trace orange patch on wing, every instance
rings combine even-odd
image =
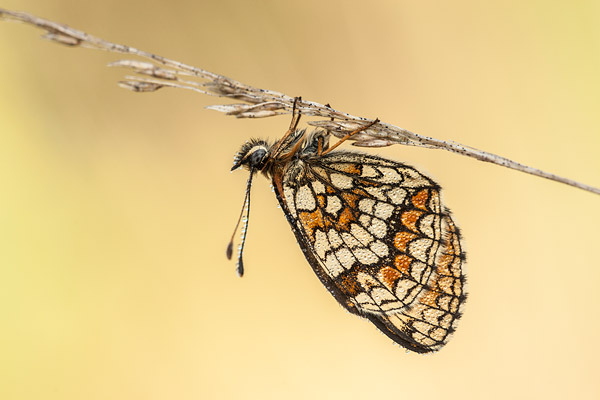
[[[404,254],[401,254],[396,256],[395,261],[395,267],[401,272],[405,275],[410,275],[410,267],[412,260],[413,259]]]
[[[406,252],[407,247],[409,242],[414,239],[417,238],[417,235],[413,233],[407,232],[399,232],[395,235],[394,242],[395,248],[402,252]]]
[[[355,179],[363,186],[380,186],[382,185],[378,182],[374,182],[366,179],[356,178]],[[356,190],[355,192],[357,192]]]
[[[358,188],[355,189],[351,192],[361,198],[368,198],[372,197],[369,195],[369,193],[362,189]]]
[[[360,284],[356,280],[354,275],[343,274],[337,282],[338,287],[347,295],[352,296],[356,295],[361,289]]]
[[[398,270],[394,268],[390,267],[383,267],[379,272],[381,279],[388,289],[393,290],[395,284],[402,276]]]
[[[317,195],[316,197],[320,208],[326,207],[325,206],[325,197],[322,195]]]
[[[416,194],[412,197],[412,202],[415,207],[426,211],[428,210],[427,203],[427,202],[429,198],[429,192],[427,189],[423,189]]]
[[[344,230],[349,230],[350,228],[350,223],[356,221],[355,217],[350,209],[346,207],[342,212],[339,217],[338,220],[338,227]]]
[[[358,200],[360,199],[360,196],[356,194],[352,193],[344,192],[345,193],[341,193],[341,196],[345,201],[351,208],[356,208]]]
[[[422,304],[432,307],[437,308],[438,306],[436,302],[437,298],[442,295],[441,294],[441,293],[429,290],[425,290],[422,296],[420,297],[419,302]]]
[[[401,223],[407,228],[415,232],[419,232],[419,231],[416,226],[416,224],[420,216],[425,213],[423,211],[415,210],[405,211],[401,216]]]
[[[318,209],[313,212],[299,212],[298,218],[301,222],[305,229],[312,243],[315,241],[314,232],[315,228],[319,228],[325,231],[325,221],[322,214],[320,209]]]
[[[362,173],[360,165],[356,164],[347,164],[342,167],[343,168],[338,168],[338,170],[344,172],[356,175],[360,175]]]
[[[453,275],[451,272],[449,267],[452,262],[455,258],[454,256],[446,254],[442,254],[436,263],[436,272],[441,275],[451,276]]]

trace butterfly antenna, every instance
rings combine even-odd
[[[251,169],[247,184],[243,206],[239,217],[227,248],[226,253],[228,259],[231,259],[233,254],[233,241],[238,228],[241,222],[243,222],[242,229],[241,243],[239,244],[238,259],[236,269],[238,276],[243,276],[244,270],[242,256],[244,246],[246,238],[247,228],[249,219],[250,203],[250,192],[254,170]]]

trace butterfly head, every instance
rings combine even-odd
[[[254,139],[244,144],[234,158],[234,164],[231,170],[233,171],[241,166],[243,166],[251,171],[259,171],[263,169],[269,158],[269,154],[271,146],[266,141],[258,139]]]

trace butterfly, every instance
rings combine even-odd
[[[379,122],[375,120],[347,134],[333,146],[329,146],[330,132],[320,129],[310,132],[297,128],[300,116],[294,105],[292,121],[288,130],[281,139],[272,144],[256,138],[244,144],[234,158],[233,170],[243,167],[250,171],[243,207],[234,235],[240,222],[244,220],[236,270],[241,277],[245,269],[242,258],[250,207],[250,191],[253,177],[258,171],[271,180],[277,199],[308,262],[322,283],[346,310],[367,319],[392,340],[410,351],[424,353],[440,350],[454,331],[466,298],[463,266],[465,255],[461,248],[461,236],[448,211],[441,203],[439,185],[413,167],[376,156],[354,152],[333,150],[345,140]],[[233,255],[233,235],[227,250],[228,259]]]

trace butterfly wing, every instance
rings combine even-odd
[[[292,161],[286,170],[273,173],[273,184],[279,201],[307,259],[321,281],[341,304],[351,312],[367,318],[395,342],[415,352],[428,352],[437,350],[445,344],[460,316],[460,307],[466,298],[464,291],[465,280],[462,270],[464,256],[461,250],[459,233],[448,212],[441,204],[438,185],[412,167],[379,157],[349,152],[333,152],[326,155]]]

